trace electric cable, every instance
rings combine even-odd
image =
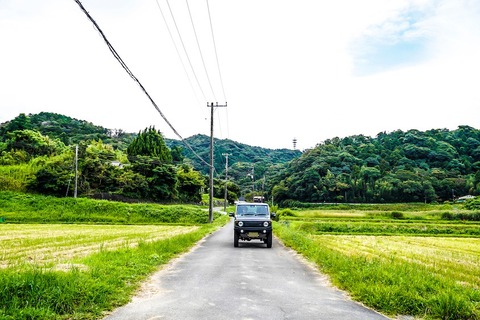
[[[192,63],[188,54],[182,37],[177,24],[171,8],[170,4],[168,0],[166,0],[166,1],[176,29],[179,36],[179,38],[183,48],[193,74],[199,88],[206,102],[207,100],[207,99],[200,83],[197,76],[192,64]]]
[[[218,52],[216,44],[215,36],[212,19],[210,8],[208,0],[206,0],[207,9],[208,13],[210,28],[213,44],[215,55],[218,73],[222,90],[224,101],[227,101],[221,70],[218,56]],[[227,138],[229,138],[229,129],[228,112],[228,108],[226,113],[227,125]],[[220,131],[222,131],[221,126],[220,127]]]
[[[169,121],[160,109],[156,103],[147,91],[139,80],[135,76],[122,59],[108,40],[103,32],[99,26],[93,18],[88,12],[83,5],[80,0],[73,0],[78,4],[80,8],[85,14],[88,18],[93,24],[95,28],[100,34],[112,54],[122,67],[127,73],[138,85],[150,101],[160,115],[167,124],[172,130],[179,139],[192,151],[194,155],[198,158],[205,164],[211,167],[209,163],[199,156],[177,131]]]
[[[172,42],[174,46],[178,57],[182,65],[184,71],[188,80],[190,86],[194,94],[195,98],[199,104],[200,106],[200,101],[193,86],[193,84],[184,62],[182,58],[177,45],[174,39],[174,38],[163,11],[160,5],[158,0],[156,0],[157,6],[161,14],[169,34]]]
[[[207,7],[210,25],[210,29],[211,29],[213,43],[216,60],[217,66],[218,71],[221,85],[224,98],[224,101],[227,101],[224,87],[222,75],[220,70],[220,66],[218,56],[215,38],[214,36],[213,25],[210,10],[209,4],[208,0],[206,0]]]
[[[186,3],[190,19],[194,33],[197,45],[200,55],[203,65],[204,69],[210,88],[215,101],[217,101],[212,85],[206,66],[205,62],[200,45],[197,34],[195,26],[191,12],[190,7],[188,3],[188,0],[186,0]]]

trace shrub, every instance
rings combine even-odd
[[[394,211],[390,213],[391,217],[391,218],[396,219],[404,219],[404,214],[402,212],[396,211]]]
[[[472,221],[480,221],[480,211],[476,211],[478,212],[466,213],[461,213],[453,214],[449,212],[446,212],[442,214],[442,219],[445,220],[453,220]]]
[[[469,209],[470,210],[480,210],[480,197],[478,197],[474,199],[467,200],[465,204],[465,208]]]
[[[294,217],[297,215],[290,209],[284,209],[277,212],[276,220],[278,221],[283,217]]]
[[[441,218],[443,220],[454,220],[455,216],[450,212],[443,212]]]

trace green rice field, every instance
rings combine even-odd
[[[392,317],[408,316],[417,319],[480,319],[480,223],[477,219],[478,213],[465,211],[461,207],[455,208],[442,206],[416,205],[409,209],[407,205],[402,210],[392,213],[386,205],[384,212],[377,205],[374,210],[360,210],[356,207],[349,210],[344,208],[323,210],[288,210],[284,214],[280,211],[281,220],[275,225],[276,235],[287,245],[298,251],[317,265],[320,270],[329,276],[333,284],[346,291],[353,299]],[[461,219],[455,219],[457,213]]]

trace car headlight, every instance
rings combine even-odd
[[[268,227],[269,226],[269,222],[267,221],[266,220],[263,224],[264,227]]]
[[[241,221],[239,221],[238,224],[239,227],[242,227],[243,226],[243,222]]]

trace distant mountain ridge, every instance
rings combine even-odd
[[[120,129],[108,129],[90,122],[55,113],[41,112],[37,114],[20,115],[10,121],[0,124],[0,135],[2,136],[11,131],[26,129],[36,130],[42,134],[54,139],[59,139],[67,145],[75,144],[81,141],[100,140],[124,151],[130,143],[138,133],[128,133]],[[297,150],[281,149],[271,149],[248,145],[228,139],[215,139],[214,165],[218,172],[224,171],[225,163],[224,153],[230,154],[229,161],[231,165],[238,162],[252,163],[263,162],[274,164],[286,163],[300,156],[301,152]],[[209,161],[209,154],[210,138],[205,135],[198,134],[185,139],[192,149],[205,160]],[[185,145],[182,141],[164,138],[165,142],[169,148],[182,147],[184,157],[188,159],[196,169],[204,173],[208,172],[208,166],[200,161]]]
[[[314,148],[301,152],[297,150],[260,148],[239,143],[229,139],[215,139],[214,160],[216,189],[226,177],[227,159],[228,154],[228,179],[240,187],[239,195],[255,194],[273,198],[278,203],[296,206],[300,203],[339,202],[423,202],[452,201],[463,195],[480,195],[480,130],[467,126],[459,126],[457,130],[435,129],[424,131],[412,129],[407,131],[397,130],[389,133],[381,132],[375,137],[356,135],[343,138],[337,137],[323,141]],[[5,150],[6,161],[17,156],[11,147],[10,132],[29,129],[36,132],[17,132],[19,141],[25,137],[42,134],[70,145],[84,141],[99,140],[116,148],[125,156],[126,149],[137,134],[103,128],[86,121],[78,120],[62,115],[43,112],[36,115],[21,114],[13,120],[0,124],[0,150]],[[205,177],[209,170],[210,137],[198,134],[184,140],[164,139],[167,146],[176,153],[177,164],[189,163]],[[34,139],[25,141],[35,144],[25,145],[20,151],[30,150],[37,145]]]
[[[218,139],[214,138],[214,162],[216,170],[219,172],[223,171],[226,161],[224,154],[229,154],[229,166],[239,163],[262,163],[279,164],[286,163],[300,156],[301,152],[297,150],[283,149],[271,149],[248,145],[228,139]],[[210,137],[202,134],[197,134],[185,140],[202,159],[209,159]],[[208,166],[200,161],[180,140],[165,139],[167,145],[171,148],[177,146],[182,147],[184,156],[191,160],[194,167],[203,172],[208,172]]]

